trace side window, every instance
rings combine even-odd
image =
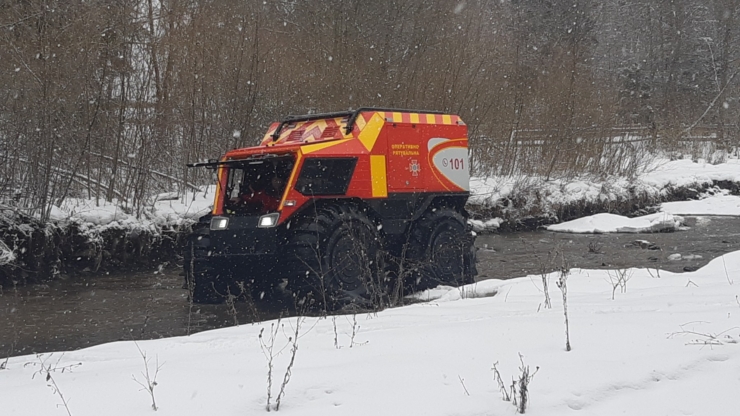
[[[236,198],[238,195],[242,184],[244,179],[244,170],[239,168],[230,168],[229,173],[227,187],[227,198]]]
[[[299,176],[296,183],[296,190],[304,195],[344,195],[346,192],[357,162],[357,158],[311,158],[305,160]]]

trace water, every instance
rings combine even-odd
[[[686,223],[690,230],[664,233],[620,234],[574,234],[543,231],[520,232],[498,235],[482,235],[477,238],[479,279],[494,278],[502,279],[541,273],[541,270],[552,271],[560,268],[563,257],[571,268],[608,269],[635,267],[667,270],[674,272],[695,270],[720,255],[740,249],[740,217],[686,217]],[[640,248],[635,240],[646,240],[653,244],[654,249]],[[669,260],[670,255],[681,254],[681,260]],[[558,252],[557,261],[547,259]]]
[[[280,305],[254,305],[244,302],[233,305],[189,305],[179,269],[172,268],[158,271],[80,277],[15,288],[5,288],[0,298],[0,357],[82,348],[111,341],[179,336],[205,330],[275,318],[281,313]],[[717,256],[740,249],[740,217],[687,218],[690,230],[671,233],[582,235],[555,233],[544,231],[522,232],[498,235],[482,235],[477,238],[479,280],[493,278],[506,279],[558,269],[564,258],[572,268],[610,268],[649,267],[678,272],[699,268]],[[631,244],[636,240],[647,240],[661,249],[655,251]],[[668,260],[671,254],[682,254],[682,260]],[[556,253],[563,253],[555,260],[548,260]]]
[[[0,357],[50,351],[76,349],[118,340],[147,339],[186,335],[195,332],[276,317],[279,312],[263,307],[258,313],[251,304],[237,302],[233,307],[223,305],[188,305],[187,291],[182,288],[183,280],[178,270],[173,269],[162,273],[145,272],[111,275],[83,277],[8,289],[0,297],[0,325],[3,329],[0,333]]]

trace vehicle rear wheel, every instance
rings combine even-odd
[[[379,274],[383,271],[382,262],[382,243],[377,228],[364,212],[351,205],[332,205],[319,208],[311,215],[303,215],[291,229],[285,249],[285,272],[288,276],[288,284],[298,301],[309,299],[328,309],[336,309],[351,303],[367,306],[380,306],[385,292],[385,281]]]
[[[430,211],[422,216],[412,228],[409,241],[408,256],[410,263],[415,264],[416,276],[411,283],[411,290],[423,290],[441,284],[457,286],[472,283],[477,272],[475,266],[475,256],[474,237],[466,228],[465,216],[455,210],[442,207]]]

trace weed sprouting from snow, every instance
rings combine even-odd
[[[618,269],[616,270],[608,270],[607,273],[610,283],[612,287],[612,300],[616,299],[615,298],[616,289],[620,289],[621,293],[626,293],[627,289],[627,283],[632,277],[633,271],[629,269]]]
[[[336,349],[340,349],[341,348],[338,344],[338,336],[336,322],[336,316],[333,316],[332,319],[333,328],[334,336],[334,345]]]
[[[349,348],[353,348],[355,346],[359,346],[367,344],[369,342],[355,342],[355,339],[361,327],[357,321],[357,314],[353,313],[351,321],[348,316],[345,316],[345,319],[351,327],[351,333],[344,335],[348,335],[350,339]],[[338,331],[336,323],[336,316],[332,316],[332,322],[334,337],[334,347],[337,349],[341,349],[342,345],[339,344]]]
[[[724,256],[720,257],[722,258],[723,265],[726,277],[729,284],[732,285],[734,284],[734,281],[731,279],[727,270],[727,268]]]
[[[360,329],[360,325],[358,325],[356,317],[356,314],[352,314],[352,323],[351,321],[352,328],[352,332],[350,338],[350,348],[351,348],[355,345],[363,345],[366,343],[355,343],[355,338]]]
[[[268,336],[264,336],[264,328],[260,329],[259,338],[260,346],[267,361],[268,368],[267,381],[267,398],[265,410],[269,412],[273,410],[279,411],[281,401],[284,396],[286,387],[292,376],[292,369],[294,365],[298,347],[298,342],[301,327],[306,318],[298,315],[291,336],[288,336],[287,342],[279,351],[275,351],[275,342],[280,329],[285,327],[281,322],[281,318],[278,319],[276,323],[272,323]],[[275,404],[273,409],[272,402],[272,388],[273,382],[274,360],[277,356],[290,346],[290,360],[285,372],[283,378],[279,392],[275,399]]]
[[[511,397],[507,389],[497,368],[498,362],[494,363],[492,368],[494,380],[497,384],[502,395],[502,399],[507,402],[511,401]]]
[[[467,389],[464,383],[464,379],[459,375],[458,374],[458,378],[461,384],[466,395],[466,396],[470,396],[470,394]]]
[[[657,266],[655,269],[656,274],[654,276],[653,274],[650,269],[651,268],[646,268],[646,271],[650,274],[651,278],[660,278],[660,270]]]
[[[549,309],[553,306],[551,306],[551,301],[549,293],[549,274],[542,271],[541,275],[543,286],[543,291],[545,295],[545,299],[544,304],[545,308]]]
[[[569,323],[567,305],[567,281],[570,271],[568,265],[563,258],[559,280],[556,282],[558,287],[561,291],[563,299],[563,307],[565,319],[566,345],[566,351],[571,351],[571,346],[569,336]]]
[[[136,376],[132,375],[133,380],[142,387],[140,391],[145,391],[150,395],[151,401],[151,406],[154,411],[159,410],[156,402],[154,390],[157,385],[157,377],[162,365],[159,364],[157,356],[155,359],[155,364],[153,374],[150,372],[149,365],[150,359],[147,357],[146,352],[139,347],[138,343],[134,342],[144,362],[144,370],[141,374],[143,380],[139,380]]]
[[[277,322],[272,324],[269,333],[269,338],[263,337],[264,328],[260,329],[259,338],[260,346],[267,361],[268,370],[267,377],[267,395],[266,410],[271,412],[271,404],[273,368],[274,368],[273,363],[276,354],[274,350],[274,345],[281,322],[281,318],[278,318]]]
[[[673,338],[681,336],[693,337],[685,345],[718,346],[728,344],[736,344],[740,343],[740,336],[734,337],[728,333],[731,331],[740,329],[740,327],[733,327],[719,333],[701,332],[691,329],[685,329],[688,325],[706,324],[709,322],[697,321],[680,325],[681,330],[668,335],[668,338]]]
[[[280,390],[276,399],[275,411],[278,411],[280,407],[282,397],[284,396],[285,389],[292,375],[292,370],[298,348],[299,330],[305,318],[299,316],[296,321],[295,330],[292,337],[288,338],[288,342],[291,346],[291,358],[284,374],[283,382],[281,384]]]
[[[530,370],[529,366],[524,364],[523,355],[519,354],[521,365],[519,368],[520,372],[519,379],[517,383],[518,389],[514,394],[515,400],[515,404],[519,413],[524,415],[529,401],[529,384],[539,369],[537,366],[534,372],[530,374]]]
[[[519,352],[520,363],[518,379],[512,376],[512,383],[509,389],[507,389],[497,368],[498,362],[494,363],[492,369],[494,373],[494,379],[498,386],[504,401],[511,402],[516,408],[518,413],[525,414],[529,401],[529,385],[535,375],[539,370],[539,365],[532,374],[529,367],[524,362],[523,355]]]
[[[235,326],[239,326],[238,314],[237,312],[235,300],[245,292],[245,288],[243,282],[238,282],[239,287],[241,291],[241,293],[237,295],[232,294],[230,287],[227,287],[227,292],[225,297],[225,301],[227,306],[227,313],[232,317]]]
[[[562,256],[559,246],[549,252],[546,259],[541,259],[537,254],[533,254],[538,261],[538,266],[542,282],[542,288],[545,297],[544,302],[544,308],[549,309],[552,307],[549,292],[549,272],[552,270],[554,261],[558,255]],[[531,243],[529,243],[534,253],[538,252]],[[521,240],[525,245],[529,244]]]
[[[53,353],[44,358],[43,359],[44,354],[37,354],[38,363],[30,362],[25,364],[32,366],[39,365],[40,369],[32,375],[32,379],[38,374],[44,375],[48,386],[52,389],[53,394],[59,396],[63,406],[67,412],[68,416],[72,416],[68,400],[63,394],[52,374],[57,372],[64,373],[65,371],[70,372],[75,368],[82,365],[82,363],[76,363],[64,366],[59,366],[59,364],[64,355],[63,353],[53,365],[47,362],[53,355]]]
[[[7,367],[9,360],[10,357],[13,353],[15,345],[15,342],[12,342],[10,346],[9,352],[5,359],[1,364],[0,362],[0,370],[4,370],[8,368]]]

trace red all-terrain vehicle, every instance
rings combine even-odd
[[[218,160],[188,165],[218,169],[218,185],[212,213],[201,218],[192,235],[185,256],[185,272],[194,303],[211,303],[242,294],[245,289],[260,297],[278,291],[292,295],[297,300],[309,298],[333,309],[348,302],[379,303],[408,291],[440,284],[463,284],[471,282],[476,274],[473,234],[466,227],[467,214],[464,208],[469,195],[469,171],[467,127],[458,116],[426,111],[362,108],[355,111],[289,117],[272,125],[258,146],[229,151]]]

